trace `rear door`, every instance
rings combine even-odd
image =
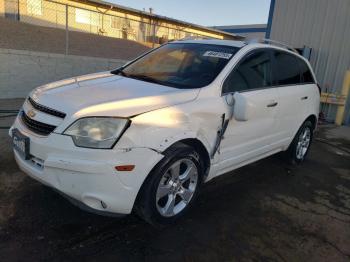
[[[253,115],[246,121],[236,121],[233,117],[230,121],[225,133],[224,138],[221,143],[220,150],[221,169],[225,169],[236,166],[243,162],[248,161],[263,155],[272,150],[276,134],[276,126],[275,119],[277,112],[278,105],[276,89],[272,87],[272,80],[271,71],[272,67],[270,49],[259,49],[248,53],[233,69],[223,83],[222,92],[224,96],[230,93],[239,92],[248,99],[249,103],[255,108]]]
[[[278,94],[279,108],[277,115],[277,122],[278,140],[281,145],[288,144],[310,111],[308,107],[309,101],[311,99],[307,85],[314,85],[307,82],[313,82],[312,74],[308,75],[307,70],[303,73],[302,72],[301,61],[305,63],[298,57],[290,52],[276,49],[272,52],[273,58],[273,67],[272,71],[273,79],[273,84],[276,85]]]

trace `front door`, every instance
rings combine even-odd
[[[233,118],[230,121],[220,147],[220,170],[233,168],[245,162],[256,159],[273,150],[274,148],[275,137],[277,132],[276,127],[276,115],[278,108],[277,94],[276,89],[272,87],[271,74],[271,53],[269,49],[259,49],[247,54],[235,67],[225,80],[223,86],[223,95],[238,92],[245,97],[252,108],[252,113],[247,121],[238,121]]]

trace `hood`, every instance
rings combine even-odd
[[[152,83],[111,74],[109,71],[100,73],[81,76],[60,81],[41,86],[34,90],[30,95],[36,102],[43,105],[60,111],[66,113],[68,117],[73,115],[77,118],[85,116],[109,116],[130,117],[142,113],[194,100],[198,96],[199,89],[179,89]]]

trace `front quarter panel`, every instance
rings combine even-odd
[[[184,139],[192,138],[197,139],[203,144],[210,154],[216,140],[217,132],[221,126],[221,115],[225,109],[222,97],[218,98],[199,99],[191,102],[150,112],[142,114],[133,118],[131,125],[117,145],[118,148],[141,147],[151,148],[157,151],[162,152],[173,144]]]

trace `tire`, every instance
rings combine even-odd
[[[309,151],[313,138],[313,133],[314,127],[311,121],[307,120],[303,124],[299,129],[294,138],[287,151],[287,157],[290,163],[296,165],[298,165],[302,163],[305,159]]]
[[[137,198],[135,206],[135,210],[138,215],[149,223],[155,226],[163,226],[173,223],[185,214],[191,207],[197,198],[199,190],[203,180],[203,169],[201,163],[200,155],[191,147],[180,143],[166,151],[165,156],[153,169],[142,186]]]

